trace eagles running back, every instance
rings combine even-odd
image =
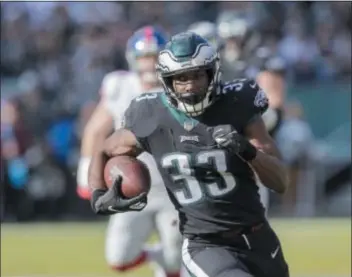
[[[113,209],[119,212],[136,211],[136,202],[143,209],[148,198],[142,194],[135,198],[124,200],[119,191],[122,180],[118,178],[112,190],[104,190],[101,179],[104,154],[109,156],[129,154],[131,150],[138,151],[146,150],[153,154],[163,178],[170,198],[179,213],[180,229],[184,236],[182,251],[183,262],[192,276],[227,277],[239,276],[244,277],[289,277],[288,268],[283,256],[279,240],[265,218],[264,209],[259,198],[254,170],[267,187],[281,194],[287,189],[287,173],[275,144],[266,129],[261,116],[268,107],[268,101],[265,94],[254,81],[238,80],[223,84],[220,78],[221,63],[216,50],[202,37],[190,32],[184,32],[173,36],[158,56],[157,71],[165,92],[142,95],[134,99],[125,114],[124,129],[115,132],[106,142],[107,146],[97,150],[91,170],[92,176],[90,181],[95,189],[95,199],[92,206],[95,213],[104,214]]]
[[[170,198],[180,213],[181,232],[185,234],[214,233],[231,229],[235,225],[252,225],[265,219],[264,210],[257,192],[258,188],[254,174],[249,165],[237,156],[229,156],[223,151],[216,148],[211,134],[214,126],[223,125],[232,125],[240,134],[248,123],[267,109],[268,103],[264,93],[255,82],[247,80],[236,80],[223,86],[216,102],[206,110],[202,115],[190,118],[170,105],[164,94],[150,94],[135,98],[126,113],[125,128],[130,129],[139,139],[144,148],[153,153],[164,179]],[[239,181],[235,176],[247,176]]]

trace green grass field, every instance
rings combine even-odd
[[[72,276],[87,277],[105,277],[109,276],[142,277],[153,277],[147,265],[126,274],[120,275],[110,271],[106,266],[104,260],[104,246],[105,224],[79,223],[60,223],[58,224],[3,224],[1,228],[1,276],[60,277]],[[351,276],[351,220],[323,219],[325,220],[273,220],[272,225],[277,231],[282,241],[286,257],[290,265],[292,277],[344,277]]]

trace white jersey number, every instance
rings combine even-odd
[[[171,176],[174,182],[183,181],[184,187],[181,189],[174,191],[174,194],[179,203],[182,205],[194,204],[202,200],[205,195],[214,198],[220,197],[234,190],[236,186],[236,182],[234,177],[231,173],[227,172],[227,168],[225,152],[221,150],[213,150],[211,151],[203,151],[197,154],[195,158],[195,166],[201,167],[206,166],[216,171],[220,175],[222,180],[215,180],[211,183],[204,183],[196,178],[194,171],[191,166],[192,160],[190,155],[185,153],[174,153],[164,156],[161,161],[162,167],[166,169],[173,169],[177,172]]]

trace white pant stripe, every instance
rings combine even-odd
[[[196,277],[209,277],[209,275],[208,275],[193,261],[191,256],[189,252],[188,251],[189,240],[187,239],[185,239],[182,246],[182,259],[184,264],[192,274]]]

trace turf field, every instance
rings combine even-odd
[[[57,224],[1,224],[1,277],[13,276],[22,277],[104,277],[112,276],[139,277],[152,277],[151,271],[145,266],[126,274],[120,275],[110,271],[104,264],[104,240],[105,224],[99,223],[95,224],[89,223],[61,223]],[[320,219],[318,220],[275,220],[271,223],[277,231],[282,241],[286,257],[290,265],[292,277],[344,277],[351,276],[351,222],[347,219]]]

